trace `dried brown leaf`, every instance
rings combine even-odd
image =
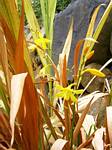
[[[85,119],[84,120],[83,125],[82,125],[84,129],[85,130],[87,135],[90,134],[90,136],[93,132],[94,134],[94,129],[92,128],[90,132],[90,128],[94,125],[95,125],[94,117],[91,115],[86,115]]]
[[[27,73],[23,73],[21,74],[15,75],[12,77],[11,84],[11,100],[10,115],[10,122],[12,133],[11,146],[12,146],[14,139],[14,125],[17,113],[19,109],[20,104],[23,91],[25,79],[27,75]]]
[[[93,133],[85,142],[80,145],[79,146],[76,150],[80,150],[82,148],[86,147],[90,145],[94,135]]]
[[[24,3],[22,0],[22,12],[20,20],[20,26],[19,30],[18,39],[16,47],[15,56],[15,69],[17,74],[20,73],[25,72],[24,56]]]
[[[79,40],[74,50],[74,80],[78,79],[77,78],[78,71],[79,57],[81,47],[84,42],[84,40],[80,40],[80,42]]]
[[[110,144],[112,144],[112,106],[110,106],[106,108],[107,116],[107,127],[109,136]]]
[[[62,52],[63,59],[66,54],[66,61],[68,65],[68,59],[70,51],[71,44],[72,40],[73,28],[73,18],[70,25],[70,28],[66,39],[64,47],[62,51]]]
[[[92,98],[89,103],[88,103],[86,107],[82,113],[82,114],[78,121],[74,131],[73,133],[73,137],[74,141],[75,141],[80,130],[80,128],[81,128],[86,115],[89,110],[92,100]]]
[[[63,63],[62,70],[62,83],[65,88],[67,85],[67,71],[66,73],[67,68],[66,55],[64,55]]]
[[[103,127],[99,129],[95,132],[95,135],[92,141],[92,144],[95,150],[104,150],[104,147],[103,136],[105,129]]]
[[[1,25],[0,27],[0,41],[2,41],[0,44],[0,62],[2,66],[4,72],[5,78],[7,84],[7,88],[9,94],[10,92],[10,79],[8,65],[8,56],[7,51],[5,38],[4,33]]]
[[[57,139],[53,145],[52,144],[51,150],[64,150],[64,148],[68,143],[68,148],[69,146],[68,141],[61,139]],[[69,149],[70,148],[66,149],[69,150]]]
[[[79,150],[93,150],[90,148],[82,148]]]
[[[34,150],[38,149],[38,145],[39,141],[38,136],[39,138],[39,130],[41,126],[40,122],[41,118],[39,111],[39,100],[40,100],[36,91],[35,87],[29,74],[28,75],[26,78],[24,88],[20,105],[19,110],[17,116],[18,124],[22,125],[23,126],[19,126],[21,132],[22,144],[22,148],[28,150]],[[20,74],[21,73],[25,72],[26,68],[26,66],[24,62],[24,1],[22,0],[22,14],[20,20],[20,26],[18,38],[16,50],[15,55],[15,72]]]
[[[98,91],[96,91],[92,93],[82,97],[78,99],[78,108],[79,112],[82,112],[85,108],[92,98],[93,98],[92,103],[90,104],[92,104],[98,100],[100,98],[108,95],[108,93],[102,93]]]
[[[40,100],[40,105],[41,109],[40,107],[43,117],[45,120],[47,124],[47,125],[51,131],[51,133],[53,136],[55,140],[59,138],[58,137],[53,127],[50,119],[48,115],[47,111],[44,107],[42,102]]]

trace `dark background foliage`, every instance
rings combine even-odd
[[[40,23],[41,25],[42,21],[41,15],[42,17],[41,12],[40,0],[32,0],[32,5],[37,18],[38,18],[39,23]],[[58,13],[66,8],[71,1],[72,0],[57,0],[56,13]],[[19,11],[20,13],[21,7],[21,0],[18,0]]]

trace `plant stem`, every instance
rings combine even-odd
[[[53,105],[53,91],[52,87],[53,89],[52,85],[52,81],[51,81],[47,84],[49,84],[49,93],[50,103],[52,107]],[[50,115],[52,116],[53,110],[52,112],[52,108],[51,107]]]
[[[74,102],[73,109],[73,113],[72,126],[70,133],[71,144],[70,149],[72,149],[73,143],[73,134],[75,121],[75,104]]]

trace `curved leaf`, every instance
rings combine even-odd
[[[83,75],[85,72],[89,72],[93,75],[100,77],[105,77],[105,74],[102,72],[96,69],[87,68],[89,69],[85,69],[82,73]]]
[[[57,139],[51,148],[51,150],[63,150],[63,149],[68,143],[68,141],[62,139],[58,139],[58,141]],[[67,149],[68,149],[68,148],[67,147]]]
[[[110,144],[112,144],[112,106],[106,108],[107,114],[107,122],[108,132],[109,136]]]
[[[23,73],[21,74],[15,75],[12,77],[11,84],[11,101],[10,116],[10,123],[12,131],[12,133],[11,146],[12,146],[14,139],[14,125],[16,116],[19,109],[20,104],[23,91],[23,90],[25,79],[27,75],[27,73]]]

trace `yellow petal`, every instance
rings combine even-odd
[[[100,77],[105,77],[105,74],[102,72],[96,69],[90,69],[92,68],[88,69],[90,68],[86,69],[81,73],[84,74],[85,72],[89,72],[94,75]]]
[[[38,34],[39,38],[43,38],[43,36],[41,32],[38,32]]]
[[[46,43],[44,41],[42,44],[42,47],[45,51],[47,48]]]
[[[46,38],[44,38],[44,39],[46,43],[50,43],[50,40]]]

